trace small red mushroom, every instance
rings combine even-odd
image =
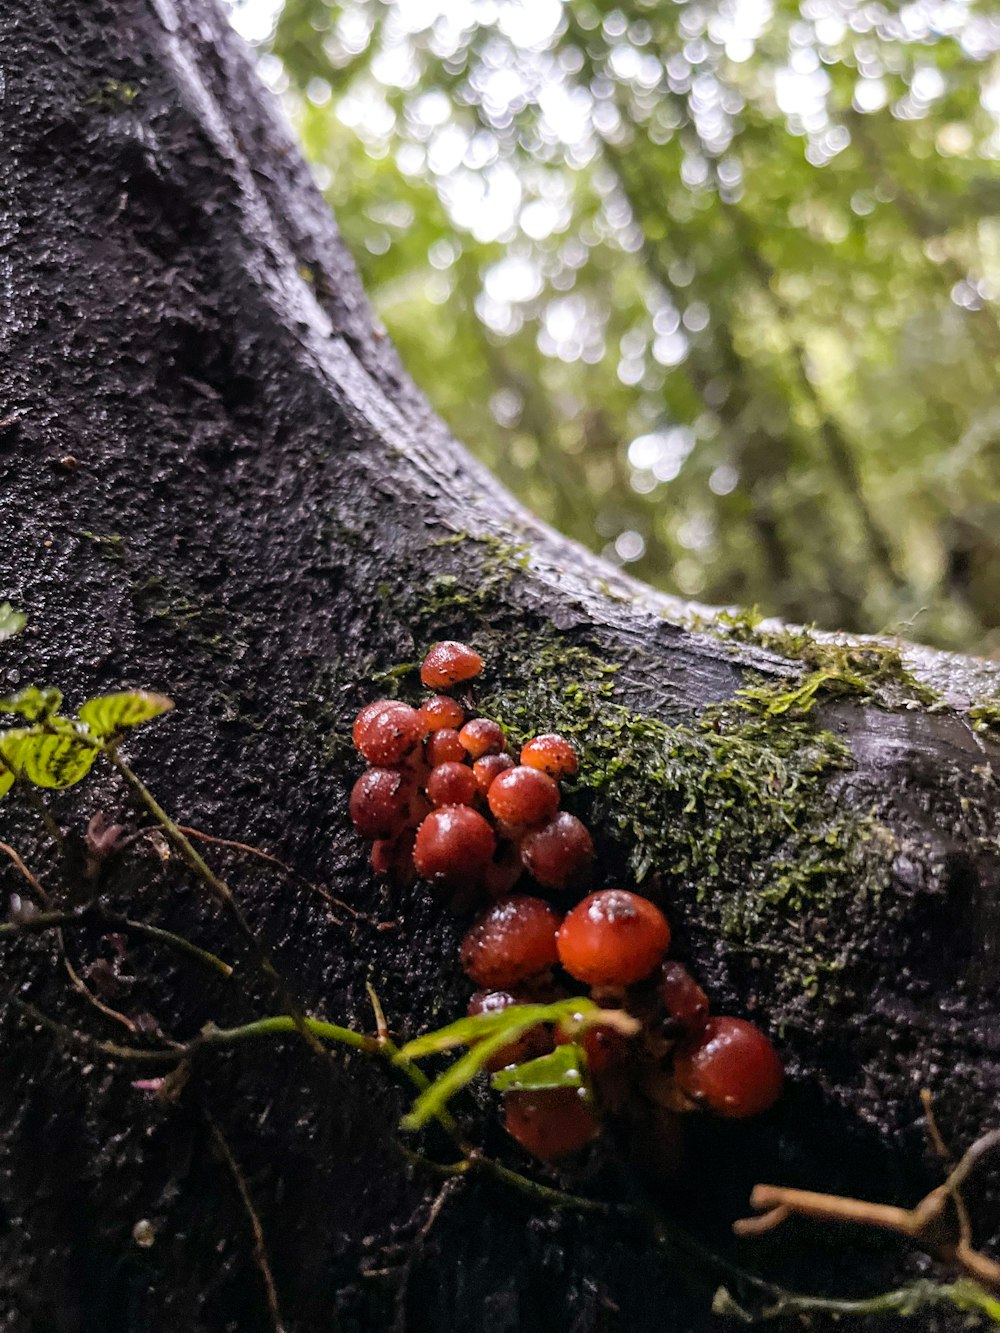
[[[559,811],[550,821],[528,832],[521,842],[521,854],[524,866],[537,882],[547,888],[559,890],[589,874],[594,855],[594,846],[588,830],[579,819],[565,811]]]
[[[497,819],[511,825],[533,825],[545,822],[553,816],[558,808],[560,796],[558,785],[546,774],[526,766],[517,766],[497,776],[489,788],[488,799],[490,810]]]
[[[526,743],[520,752],[520,764],[541,770],[557,780],[566,777],[574,776],[578,770],[579,760],[576,752],[571,744],[564,737],[550,732],[534,738]]]
[[[451,805],[432,811],[423,821],[417,831],[413,855],[414,865],[421,876],[451,884],[479,880],[492,858],[496,843],[493,831],[484,817],[466,805]]]
[[[556,1088],[536,1091],[517,1091],[506,1094],[504,1101],[506,1131],[529,1153],[545,1162],[576,1153],[597,1137],[600,1131],[599,1124],[581,1091],[575,1088]]]
[[[476,677],[483,671],[484,663],[480,655],[466,645],[455,641],[443,641],[434,645],[426,655],[420,671],[421,680],[425,687],[433,689],[447,689]]]
[[[624,890],[606,890],[589,895],[570,911],[560,928],[558,940],[559,957],[562,965],[573,977],[592,986],[628,986],[649,975],[666,954],[671,938],[670,928],[662,912],[648,899]]]
[[[545,900],[527,895],[513,895],[495,904],[480,916],[467,933],[461,945],[460,954],[463,969],[478,986],[491,989],[506,989],[536,976],[554,965],[557,960],[556,933],[559,926],[559,916]]]
[[[688,1095],[720,1116],[731,1118],[746,1118],[767,1111],[780,1097],[784,1077],[781,1059],[766,1034],[749,1021],[728,1017],[716,1017],[708,1020],[700,1034],[689,1043],[678,1048],[674,1066],[678,1086]]]

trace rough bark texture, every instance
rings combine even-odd
[[[486,688],[511,724],[542,729],[578,718],[581,737],[620,761],[576,796],[598,833],[605,879],[637,869],[669,905],[681,946],[724,1010],[755,1011],[780,1040],[793,1079],[782,1109],[750,1128],[696,1126],[688,1182],[658,1200],[719,1246],[758,1177],[910,1202],[938,1176],[925,1154],[917,1090],[931,1085],[947,1135],[962,1147],[994,1119],[1000,1080],[1000,900],[995,741],[971,731],[964,708],[1000,687],[1000,671],[915,650],[913,664],[945,697],[929,712],[902,680],[734,735],[776,761],[758,793],[732,783],[696,718],[757,674],[770,681],[804,672],[771,651],[686,629],[684,608],[629,583],[530,519],[449,437],[405,376],[372,318],[333,223],[244,52],[207,0],[10,0],[2,26],[3,356],[0,372],[0,592],[30,612],[30,630],[0,649],[0,684],[57,683],[72,701],[127,684],[168,692],[178,709],[130,747],[138,769],[185,824],[268,848],[387,929],[337,911],[321,895],[236,853],[215,854],[307,1009],[370,1026],[364,982],[374,980],[395,1029],[411,1034],[463,1012],[466,990],[453,959],[460,925],[423,891],[389,898],[373,883],[344,811],[356,766],[343,739],[355,708],[379,692],[372,675],[418,656],[430,638],[468,634],[492,661]],[[288,1329],[515,1330],[706,1329],[714,1275],[663,1253],[626,1226],[547,1212],[477,1180],[459,1190],[413,1252],[436,1182],[408,1173],[392,1145],[402,1100],[381,1071],[357,1057],[322,1061],[293,1039],[200,1063],[176,1104],[131,1088],[129,1071],[58,1044],[8,1006],[0,1027],[0,1327],[13,1333],[260,1329],[271,1327],[246,1215],[204,1117],[222,1128],[260,1212]],[[130,913],[168,926],[241,963],[230,984],[133,940],[125,969],[136,978],[115,1003],[180,1037],[276,1009],[225,921],[180,867],[138,842],[107,866],[101,890]],[[801,1231],[740,1250],[739,1259],[795,1286],[857,1292],[891,1284],[922,1266],[893,1244]],[[79,893],[73,850],[90,813],[143,822],[113,773],[100,772],[52,804],[70,837],[67,862],[13,797],[0,806],[1,832],[57,895]],[[78,1030],[122,1039],[70,989],[51,935],[1,942],[5,986]],[[647,1175],[601,1155],[566,1178],[583,1193],[645,1199]],[[810,808],[787,807],[789,836],[776,831],[780,760],[801,779]],[[106,953],[98,927],[66,937],[78,967]],[[806,845],[823,849],[812,874],[768,895]],[[832,747],[834,734],[852,757],[808,768],[809,746]],[[473,1132],[505,1152],[488,1108]],[[985,1235],[997,1224],[996,1200],[976,1199]],[[698,818],[719,854],[698,862]],[[141,1218],[154,1228],[150,1248],[132,1239]],[[24,887],[4,862],[4,893]],[[654,775],[651,745],[671,757]]]

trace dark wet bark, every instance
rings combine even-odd
[[[771,678],[800,670],[771,654],[685,630],[683,608],[631,585],[523,513],[435,421],[373,321],[344,248],[283,124],[220,15],[204,0],[10,0],[2,24],[3,355],[0,370],[0,593],[30,612],[30,630],[0,649],[0,684],[57,683],[72,701],[128,684],[171,694],[178,709],[129,748],[147,781],[184,823],[270,849],[388,930],[330,907],[321,895],[233,852],[215,854],[306,1008],[369,1028],[364,981],[374,979],[395,1029],[410,1034],[461,1013],[465,992],[453,960],[459,925],[419,891],[390,902],[375,886],[343,813],[355,765],[342,740],[354,709],[378,692],[371,675],[417,655],[434,634],[470,634],[504,674],[507,644],[578,644],[617,666],[613,701],[674,724],[735,693],[749,667]],[[259,1209],[288,1329],[519,1330],[704,1329],[715,1274],[690,1287],[691,1261],[666,1258],[630,1227],[533,1209],[483,1181],[458,1190],[416,1255],[405,1293],[400,1276],[437,1184],[405,1170],[391,1139],[402,1102],[383,1073],[358,1056],[321,1061],[293,1039],[199,1063],[178,1101],[165,1104],[130,1086],[130,1071],[57,1044],[7,1004],[0,1031],[0,1327],[13,1333],[264,1329],[271,1326],[246,1215],[205,1116],[222,1129]],[[972,732],[961,708],[999,680],[983,665],[918,652],[917,663],[947,698],[939,712],[840,700],[821,715],[854,753],[835,795],[845,808],[873,810],[886,837],[882,886],[833,919],[804,906],[772,915],[748,941],[718,941],[714,924],[738,878],[731,867],[706,899],[656,865],[685,951],[726,1009],[753,1004],[783,1042],[793,1084],[781,1113],[758,1127],[696,1129],[691,1178],[673,1202],[715,1244],[759,1177],[911,1202],[936,1175],[925,1160],[917,1090],[930,1083],[947,1133],[962,1147],[995,1117],[1000,1078],[996,744]],[[162,863],[141,840],[109,865],[101,887],[118,909],[176,930],[242,964],[231,984],[133,940],[117,1005],[181,1037],[276,1009],[226,922],[174,859]],[[862,1292],[912,1276],[917,1267],[897,1246],[801,1232],[738,1255],[796,1286]],[[69,836],[65,858],[14,797],[0,805],[0,831],[57,895],[79,892],[77,838],[93,811],[143,823],[114,774],[100,773],[51,804]],[[70,990],[51,934],[2,943],[3,988],[93,1036],[128,1041]],[[840,980],[823,992],[780,976],[782,953],[806,939]],[[582,1191],[639,1198],[645,1176],[606,1161],[569,1180]],[[530,544],[530,569],[489,570],[484,536]],[[66,935],[78,967],[106,954],[104,927]],[[627,837],[600,829],[609,869],[620,866]],[[451,593],[432,615],[425,594],[443,573]],[[573,675],[554,666],[543,687],[554,698]],[[15,868],[0,864],[4,894],[22,890]],[[977,1202],[987,1233],[997,1208],[987,1195]],[[502,1152],[488,1113],[475,1131]],[[138,1221],[152,1225],[149,1249],[132,1239]]]

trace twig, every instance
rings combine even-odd
[[[185,938],[162,928],[113,913],[96,903],[78,910],[42,912],[18,922],[0,923],[0,938],[25,934],[40,933],[50,929],[81,924],[89,924],[92,918],[96,921],[123,930],[127,930],[163,943],[203,963],[227,978],[232,976],[234,968],[216,955],[194,944]]]
[[[254,1237],[254,1257],[262,1278],[274,1333],[285,1333],[285,1327],[279,1304],[276,1286],[268,1256],[262,1224],[253,1202],[245,1177],[222,1132],[209,1112],[205,1110],[204,1115],[213,1139],[231,1174],[238,1191]]]
[[[74,987],[88,1003],[111,1020],[119,1023],[134,1035],[138,1032],[136,1024],[124,1014],[105,1004],[87,986],[70,961],[66,948],[62,930],[57,928],[57,937],[65,968]]]
[[[309,880],[293,867],[271,854],[250,844],[209,834],[190,826],[177,824],[177,828],[185,835],[208,843],[247,853],[267,863],[275,865],[290,876],[299,880],[311,890],[319,894],[332,904],[338,907],[357,919],[370,920],[365,915],[330,893],[321,886]]]
[[[933,1098],[930,1090],[924,1087],[919,1094],[924,1108],[927,1131],[931,1142],[949,1175],[954,1171],[955,1163],[939,1129],[933,1107]],[[961,1242],[968,1245],[972,1244],[972,1232],[971,1221],[966,1204],[958,1186],[952,1186],[951,1193],[959,1223]]]
[[[8,856],[22,876],[32,888],[36,895],[44,906],[50,905],[51,901],[50,897],[38,878],[31,872],[15,849],[5,842],[0,841],[0,852]]]
[[[110,761],[164,830],[190,868],[202,879],[222,904],[258,961],[262,971],[270,978],[282,1001],[290,1010],[297,1029],[311,1048],[319,1055],[324,1055],[323,1047],[310,1031],[303,1010],[273,960],[270,950],[256,935],[229,885],[211,869],[183,832],[157,801],[150,790],[112,746],[104,750]]]
[[[744,1219],[733,1224],[737,1235],[753,1235],[773,1228],[794,1214],[821,1221],[846,1222],[888,1231],[905,1237],[934,1257],[959,1269],[989,1291],[1000,1293],[1000,1264],[972,1246],[955,1205],[956,1193],[985,1157],[1000,1147],[1000,1129],[984,1135],[969,1148],[943,1185],[931,1191],[911,1209],[839,1196],[768,1185],[757,1185],[751,1193],[751,1206],[764,1215],[763,1219]]]
[[[713,1313],[735,1318],[748,1325],[799,1315],[822,1314],[854,1318],[884,1314],[910,1317],[921,1310],[947,1306],[984,1315],[994,1323],[1000,1323],[1000,1303],[972,1282],[961,1279],[953,1283],[940,1284],[927,1280],[920,1280],[908,1286],[860,1299],[847,1299],[810,1296],[775,1288],[773,1302],[755,1311],[748,1310],[734,1299],[726,1287],[720,1287],[713,1302]]]
[[[394,1301],[393,1330],[404,1331],[406,1327],[406,1313],[411,1275],[415,1264],[435,1225],[447,1201],[461,1186],[461,1176],[453,1175],[443,1181],[432,1202],[425,1219],[411,1243]]]
[[[373,1011],[376,1023],[376,1034],[380,1042],[384,1044],[389,1040],[389,1031],[382,1005],[376,992],[370,981],[366,981],[366,989]]]

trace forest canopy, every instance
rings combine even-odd
[[[367,291],[410,371],[455,432],[542,518],[668,591],[713,603],[742,603],[801,622],[879,632],[985,653],[1000,653],[1000,216],[1000,14],[964,0],[841,0],[594,3],[586,0],[231,0],[235,25],[261,46],[260,71],[285,102],[358,265]]]

